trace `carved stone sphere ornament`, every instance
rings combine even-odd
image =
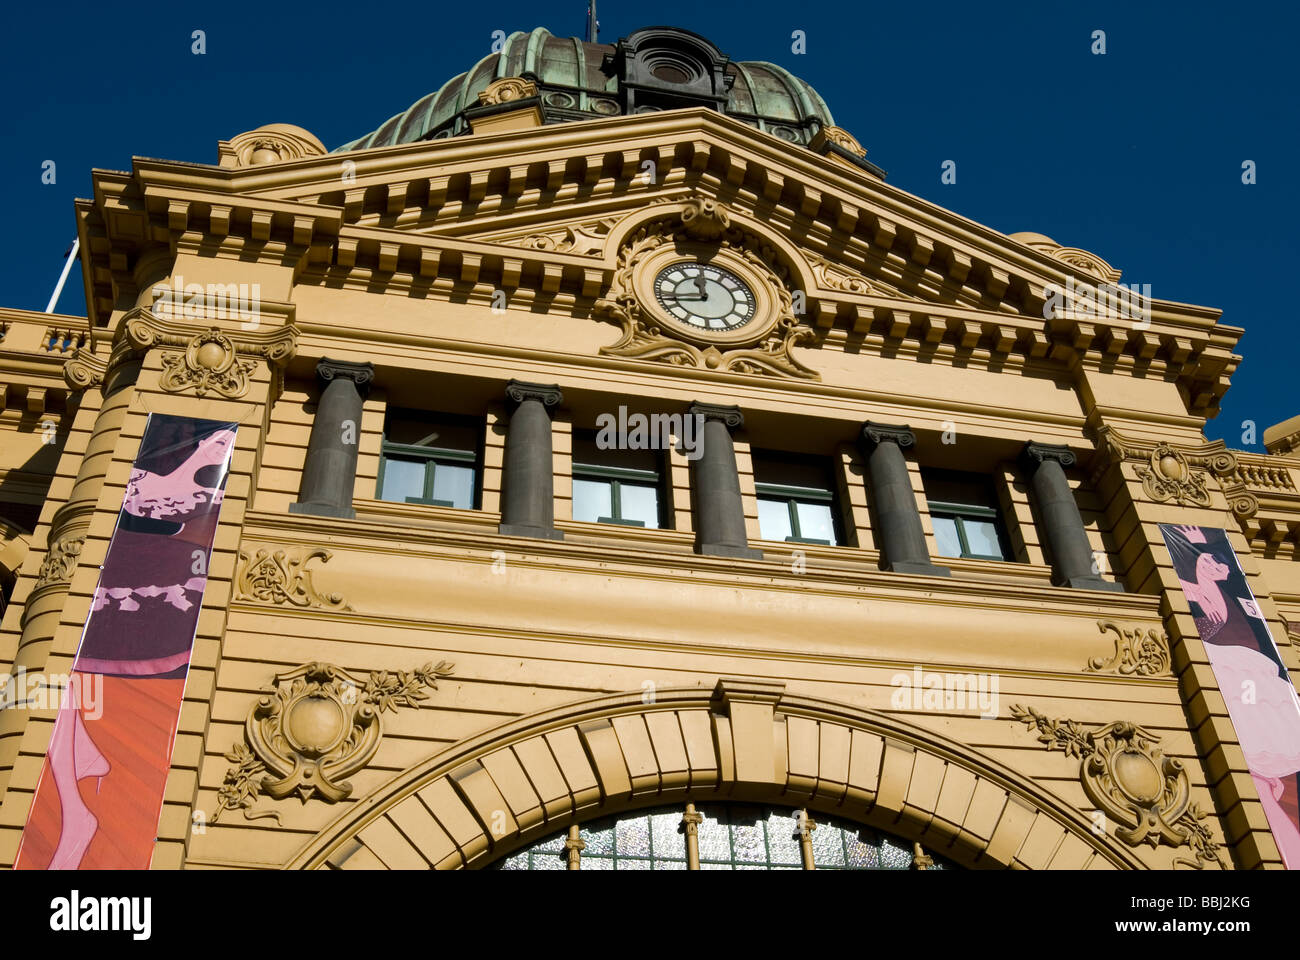
[[[444,661],[407,672],[373,672],[363,681],[331,663],[313,662],[278,676],[252,709],[245,723],[246,746],[238,743],[226,756],[234,765],[225,777],[213,822],[225,811],[241,809],[248,820],[271,814],[251,812],[259,795],[279,800],[296,794],[304,802],[314,797],[333,803],[348,798],[354,787],[343,779],[362,769],[373,757],[383,736],[382,713],[402,707],[417,707],[437,685],[437,679],[450,675],[453,665]]]
[[[244,167],[257,166],[314,156],[324,156],[327,152],[323,144],[312,134],[303,128],[290,124],[269,124],[236,136],[229,141],[221,141],[218,146],[219,162],[222,167]]]
[[[1190,799],[1190,779],[1181,761],[1164,755],[1159,737],[1130,721],[1115,721],[1089,731],[1073,721],[1051,719],[1030,707],[1011,706],[1011,716],[1038,732],[1037,741],[1081,760],[1080,777],[1086,796],[1115,826],[1116,837],[1131,845],[1191,847],[1194,859],[1176,858],[1173,863],[1200,869],[1210,860],[1224,867],[1218,845],[1203,823],[1207,816]]]
[[[776,251],[750,232],[733,225],[733,216],[721,202],[706,198],[692,198],[629,234],[621,250],[609,296],[596,301],[596,313],[623,325],[623,336],[614,344],[600,349],[604,355],[746,374],[819,379],[819,375],[793,358],[792,347],[813,340],[815,335],[793,312],[793,295],[786,282],[788,272]]]
[[[235,346],[229,338],[217,329],[213,328],[192,338],[186,346],[184,354],[166,354],[163,358],[163,370],[159,386],[167,392],[180,392],[192,387],[197,396],[202,397],[211,391],[228,398],[242,397],[248,390],[248,378],[256,368],[255,362],[239,359]]]
[[[1167,502],[1172,500],[1181,505],[1209,506],[1211,502],[1205,474],[1193,471],[1187,457],[1181,451],[1162,441],[1151,450],[1148,465],[1136,468],[1141,480],[1144,493],[1154,502]]]
[[[477,95],[481,105],[497,105],[538,96],[538,89],[536,83],[521,77],[504,77],[493,81],[482,91]]]

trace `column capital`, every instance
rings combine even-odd
[[[714,421],[721,422],[730,431],[744,428],[744,417],[739,407],[734,405],[718,405],[695,401],[687,408],[687,415],[703,417],[705,422]]]
[[[564,402],[560,386],[531,383],[512,379],[506,384],[505,394],[508,402],[512,408],[528,400],[535,400],[541,403],[548,411]]]
[[[335,360],[323,358],[316,364],[316,373],[319,379],[326,384],[336,379],[352,380],[360,394],[365,395],[374,377],[374,368],[371,362],[358,362]]]
[[[1047,444],[1031,441],[1026,443],[1021,454],[1021,461],[1033,471],[1049,460],[1058,462],[1063,468],[1074,466],[1078,458],[1068,446]]]
[[[901,449],[906,449],[915,445],[916,438],[909,425],[892,425],[869,421],[865,421],[861,429],[861,441],[870,450],[885,442],[891,442],[895,444]]]

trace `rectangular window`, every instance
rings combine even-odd
[[[1004,560],[1012,559],[991,478],[982,474],[923,468],[922,477],[935,534],[938,555],[946,557]]]
[[[385,423],[377,497],[382,500],[469,509],[476,509],[479,503],[480,451],[485,422],[480,419],[396,409],[390,411]]]
[[[831,475],[830,465],[827,459],[754,451],[753,462],[758,502],[760,533],[762,539],[811,544],[840,545],[844,544]]]
[[[662,453],[656,450],[602,450],[597,446],[595,431],[575,431],[573,441],[573,520],[656,529],[662,528]]]

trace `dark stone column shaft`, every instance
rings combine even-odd
[[[879,527],[878,543],[883,551],[883,568],[897,572],[948,577],[949,569],[931,563],[909,471],[903,450],[915,444],[915,436],[907,425],[886,425],[868,421],[862,428],[862,443],[868,462],[874,511]]]
[[[511,380],[506,387],[507,401],[512,407],[506,440],[500,532],[508,535],[560,540],[564,536],[554,528],[554,495],[551,409],[559,405],[563,398],[559,386],[534,384]]]
[[[1122,585],[1102,579],[1096,570],[1092,546],[1087,536],[1077,504],[1063,469],[1074,464],[1077,458],[1068,447],[1029,442],[1022,453],[1022,462],[1030,476],[1030,483],[1035,505],[1044,527],[1043,533],[1049,547],[1054,564],[1054,579],[1057,584],[1074,588],[1122,591]]]
[[[743,427],[743,416],[738,407],[697,403],[688,407],[687,416],[703,416],[699,458],[692,462],[692,480],[695,503],[696,551],[701,554],[759,559],[762,552],[749,547],[742,499],[731,431]]]
[[[330,360],[324,357],[317,365],[316,372],[323,386],[311,431],[298,502],[290,505],[290,512],[349,518],[356,516],[352,504],[360,437],[363,401],[373,377],[373,364]]]

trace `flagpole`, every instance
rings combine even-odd
[[[591,43],[596,43],[599,27],[597,19],[596,4],[596,0],[589,0],[587,34],[587,41]]]
[[[76,237],[68,254],[55,290],[44,312],[53,313],[63,289],[72,266],[78,257],[79,245],[79,237]]]

